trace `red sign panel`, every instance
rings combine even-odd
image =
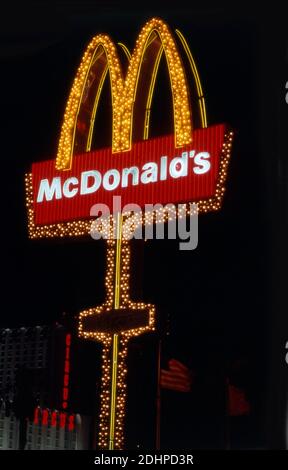
[[[112,213],[113,207],[113,196],[121,196],[122,208],[127,204],[137,204],[142,208],[147,204],[159,204],[193,202],[214,197],[219,177],[222,151],[226,130],[225,125],[221,124],[193,131],[193,143],[179,148],[175,148],[174,135],[156,138],[134,143],[130,151],[112,154],[111,148],[107,148],[73,156],[72,168],[67,171],[55,170],[55,159],[32,164],[32,171],[34,223],[38,225],[85,219],[89,218],[91,207],[97,203],[106,204]]]

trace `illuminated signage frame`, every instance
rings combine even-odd
[[[174,149],[181,154],[189,145],[189,153],[194,147],[193,137],[198,132],[193,130],[188,86],[184,67],[181,61],[176,42],[166,24],[160,18],[152,18],[141,30],[132,56],[123,44],[120,44],[130,62],[125,80],[115,45],[109,36],[100,34],[93,38],[85,52],[75,78],[66,106],[55,165],[55,173],[72,171],[74,161],[82,154],[91,155],[91,145],[95,118],[104,81],[108,72],[110,76],[112,103],[112,154],[116,157],[128,155],[134,148],[133,125],[138,109],[134,105],[139,88],[144,98],[144,114],[138,124],[142,138],[149,145],[150,110],[160,59],[164,53],[167,62],[173,101],[174,129]],[[105,283],[107,292],[106,301],[100,306],[80,312],[79,337],[100,341],[103,345],[99,447],[105,449],[122,449],[124,440],[124,423],[126,391],[125,382],[127,370],[125,365],[128,339],[155,328],[155,306],[141,302],[132,302],[129,296],[130,247],[122,232],[122,215],[117,214],[117,240],[107,239],[107,266]],[[87,235],[91,228],[91,218],[44,224],[35,224],[35,200],[38,196],[33,193],[33,179],[36,175],[32,173],[26,174],[26,201],[28,212],[28,226],[30,238],[71,237]],[[215,192],[207,197],[199,198],[191,203],[198,203],[198,214],[220,209],[225,189],[225,184],[233,137],[233,133],[226,128],[219,150],[219,164],[214,186]],[[176,30],[180,42],[188,59],[193,74],[201,126],[203,134],[208,133],[205,102],[199,77],[192,55],[185,39],[180,31]],[[139,313],[142,320],[119,330],[115,329],[115,311],[123,325],[130,312]],[[189,214],[190,200],[187,205],[183,215]],[[103,330],[102,314],[108,320]],[[164,221],[168,219],[168,215],[165,211],[162,215]],[[97,323],[97,330],[93,329],[93,321]],[[34,167],[41,168],[41,162]],[[112,325],[109,331],[108,323]]]
[[[132,56],[121,43],[129,61],[129,65],[125,80],[121,65],[115,45],[109,36],[101,34],[94,37],[86,49],[76,75],[66,106],[55,165],[55,171],[67,173],[73,168],[73,154],[90,153],[95,118],[104,81],[109,72],[112,101],[112,155],[121,152],[124,156],[132,149],[133,121],[137,112],[134,105],[139,87],[143,94],[145,113],[140,124],[144,145],[149,145],[150,110],[160,59],[164,53],[167,62],[173,101],[174,129],[174,149],[181,153],[182,149],[193,144],[192,113],[189,102],[189,91],[184,69],[176,43],[166,24],[160,19],[152,18],[143,28],[139,35]],[[36,197],[33,193],[33,173],[26,174],[26,202],[28,213],[29,238],[68,237],[83,236],[89,234],[91,229],[91,217],[82,217],[76,220],[60,221],[56,223],[36,223],[35,209],[37,206]],[[191,201],[178,201],[187,203],[186,211],[189,215],[189,204],[198,204],[198,213],[219,210],[222,203],[232,142],[232,132],[226,129],[220,153],[220,159],[217,178],[214,189],[214,194]],[[198,72],[187,42],[180,31],[176,30],[177,35],[188,59],[194,79],[195,90],[198,98],[198,112],[202,129],[208,131],[205,102]],[[149,70],[143,66],[144,59],[149,62]],[[163,221],[168,220],[168,214],[163,214]],[[35,168],[42,168],[41,163],[35,164]],[[143,82],[143,75],[151,77]],[[87,119],[87,107],[90,114]],[[116,159],[122,156],[115,155]]]

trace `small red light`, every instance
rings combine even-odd
[[[65,342],[66,346],[65,351],[64,372],[63,381],[63,385],[62,400],[63,400],[62,404],[62,408],[65,409],[68,407],[68,401],[69,389],[68,389],[70,377],[69,378],[70,368],[70,352],[71,338],[71,334],[69,333],[67,334],[66,335]]]
[[[66,401],[68,400],[68,388],[64,387],[63,390],[63,400]]]
[[[46,425],[44,426],[48,425],[48,418],[49,414],[47,409],[44,409],[42,413],[42,425]]]
[[[75,415],[70,415],[68,421],[68,427],[69,431],[73,431],[75,427],[74,416]]]
[[[69,373],[70,369],[70,362],[66,360],[65,359],[65,364],[64,371],[65,373]]]
[[[62,413],[64,412],[60,413],[60,427],[63,428],[65,427],[66,419],[66,413]]]
[[[70,346],[71,344],[71,334],[67,334],[66,337],[66,346]]]
[[[34,412],[34,416],[33,423],[35,424],[39,424],[39,408],[37,408],[39,407],[35,408]]]
[[[229,410],[229,415],[232,416],[249,415],[251,411],[251,410],[250,404],[246,397],[245,392],[239,388],[234,386],[234,385],[229,384],[228,387],[228,392],[229,404],[228,402]]]
[[[53,411],[51,417],[51,426],[54,426],[54,428],[57,424],[57,412],[55,411]]]

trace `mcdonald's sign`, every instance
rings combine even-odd
[[[132,202],[142,207],[146,204],[187,203],[197,203],[199,213],[219,209],[222,202],[233,133],[223,124],[207,126],[205,102],[196,66],[184,36],[177,29],[174,37],[165,23],[157,18],[152,18],[141,30],[132,56],[123,44],[119,46],[125,51],[129,64],[125,79],[115,43],[107,35],[101,34],[94,37],[86,49],[76,75],[66,106],[56,160],[33,163],[32,172],[26,175],[26,192],[30,238],[77,236],[89,234],[91,222],[90,209],[96,203],[104,203],[112,210],[113,196],[121,196],[123,206]],[[149,139],[150,112],[157,73],[162,55],[166,58],[169,74],[173,102],[174,134]],[[112,147],[92,151],[92,143],[94,123],[104,82],[109,77],[110,81],[112,104]],[[180,52],[181,48],[192,71],[193,83],[188,82]],[[192,110],[190,100],[191,84],[198,98],[196,108]],[[201,126],[195,129],[193,125],[196,115]]]
[[[32,164],[32,173],[26,174],[26,190],[28,214],[29,236],[33,238],[79,236],[87,234],[91,231],[91,209],[97,203],[107,206],[111,214],[114,196],[121,196],[122,206],[133,204],[141,206],[172,203],[181,205],[182,210],[174,213],[180,217],[189,212],[191,203],[197,204],[198,212],[216,211],[221,207],[232,142],[232,133],[225,124],[207,125],[205,102],[197,69],[186,40],[179,30],[173,35],[166,24],[158,18],[152,18],[141,30],[132,56],[124,44],[120,44],[129,63],[125,77],[116,46],[108,36],[100,34],[93,38],[85,52],[75,78],[67,103],[63,121],[56,159]],[[117,239],[109,236],[107,241],[106,298],[103,304],[80,312],[78,333],[80,337],[101,342],[103,346],[102,355],[101,409],[99,419],[99,446],[103,449],[122,449],[124,444],[124,424],[126,389],[125,378],[127,373],[126,362],[128,343],[130,338],[155,329],[155,305],[131,301],[129,293],[130,242],[125,236],[122,222],[125,211],[124,207],[117,215]],[[162,56],[166,59],[172,94],[174,134],[149,139],[150,113],[157,74]],[[98,150],[92,150],[94,125],[104,81],[109,77],[112,105],[112,132],[111,147]],[[192,87],[197,101],[192,110],[190,94]],[[187,65],[194,80],[188,81]],[[163,213],[164,220],[171,216]],[[139,223],[148,223],[146,218]]]

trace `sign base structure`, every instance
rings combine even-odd
[[[107,262],[106,281],[107,297],[104,305],[80,312],[79,336],[88,339],[99,341],[103,344],[102,359],[102,378],[100,402],[101,402],[98,445],[100,449],[120,450],[124,447],[124,425],[126,394],[126,361],[129,338],[154,330],[155,316],[155,309],[153,305],[137,302],[132,302],[129,298],[129,286],[130,248],[128,240],[122,240],[122,216],[118,215],[117,240],[107,240]]]

